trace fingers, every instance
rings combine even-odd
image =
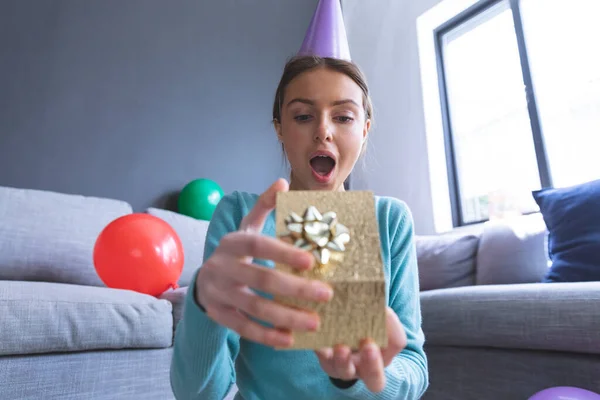
[[[208,316],[218,323],[235,331],[243,337],[249,340],[269,346],[274,347],[290,347],[293,343],[293,338],[290,332],[276,329],[267,328],[252,321],[234,309],[228,307],[218,306],[214,306],[207,310]]]
[[[249,289],[245,288],[241,288],[215,294],[214,296],[220,303],[238,309],[251,316],[271,324],[279,328],[284,329],[298,331],[314,331],[318,329],[320,319],[317,314],[287,307],[265,298],[254,293]]]
[[[290,244],[272,237],[264,236],[258,233],[238,231],[227,235],[223,237],[217,250],[220,253],[242,258],[246,257],[270,260],[276,263],[284,264],[297,269],[304,270],[311,268],[314,262],[314,257],[309,253]]]
[[[315,352],[321,363],[328,363],[332,361],[334,353],[332,348],[324,348],[316,350],[315,351]]]
[[[248,286],[256,290],[274,295],[285,296],[309,301],[324,302],[329,301],[333,296],[333,289],[327,284],[317,280],[311,280],[272,269],[240,261],[233,258],[228,258],[219,264],[220,273],[229,279],[243,285]]]
[[[343,380],[353,380],[356,376],[356,370],[355,365],[352,361],[351,357],[352,355],[351,351],[349,347],[344,345],[339,345],[334,348],[333,353],[333,360],[336,377]]]
[[[240,231],[261,232],[267,217],[271,211],[275,208],[277,192],[283,191],[287,191],[289,188],[288,182],[283,179],[279,179],[271,185],[259,198],[257,202],[250,212],[244,217],[240,225]]]
[[[381,350],[384,366],[388,366],[392,362],[393,358],[405,348],[407,343],[407,338],[403,327],[397,315],[389,306],[386,311],[386,320],[388,336],[388,343],[387,347]]]
[[[379,392],[383,390],[385,386],[385,380],[384,365],[380,350],[377,345],[370,341],[367,341],[361,348],[360,357],[361,361],[358,373],[361,379],[370,391],[375,392]]]
[[[401,323],[397,315],[389,306],[386,311],[386,319],[388,334],[388,344],[385,349],[381,349],[371,340],[365,340],[362,344],[358,354],[352,354],[347,346],[339,346],[334,350],[327,348],[315,351],[321,364],[334,371],[336,377],[346,380],[354,379],[357,377],[362,380],[366,387],[371,391],[375,393],[381,392],[385,388],[386,382],[385,367],[390,364],[395,356],[405,348],[406,344],[406,335]]]

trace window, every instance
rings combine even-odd
[[[596,155],[600,149],[600,52],[594,42],[600,35],[600,25],[593,21],[600,11],[600,2],[596,0],[490,0],[480,2],[441,26],[435,32],[437,59],[453,217],[454,226],[485,221],[498,214],[509,212],[528,213],[538,210],[530,192],[543,187],[566,186],[600,178],[600,161]]]

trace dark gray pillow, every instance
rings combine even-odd
[[[473,285],[475,281],[476,256],[478,247],[479,237],[474,234],[446,234],[448,235],[415,236],[418,262],[420,287],[421,291]]]

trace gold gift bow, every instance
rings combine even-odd
[[[328,265],[332,252],[342,253],[346,250],[346,245],[350,240],[350,233],[347,227],[337,222],[337,214],[331,211],[322,215],[315,206],[309,206],[305,211],[302,217],[292,211],[285,221],[288,232],[283,235],[291,238],[294,242],[294,246],[298,247],[304,250],[311,251],[317,260],[320,266]]]

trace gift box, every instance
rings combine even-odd
[[[317,349],[343,344],[357,350],[363,340],[369,338],[382,347],[387,347],[386,310],[387,306],[381,247],[373,193],[368,191],[335,192],[327,191],[290,191],[278,193],[276,204],[276,233],[277,237],[309,252],[315,257],[315,267],[308,271],[299,271],[288,266],[277,263],[275,269],[310,279],[316,279],[328,283],[334,290],[334,297],[327,303],[312,302],[286,296],[276,296],[275,301],[294,307],[316,312],[322,321],[317,332],[293,332],[294,342],[292,349]]]

